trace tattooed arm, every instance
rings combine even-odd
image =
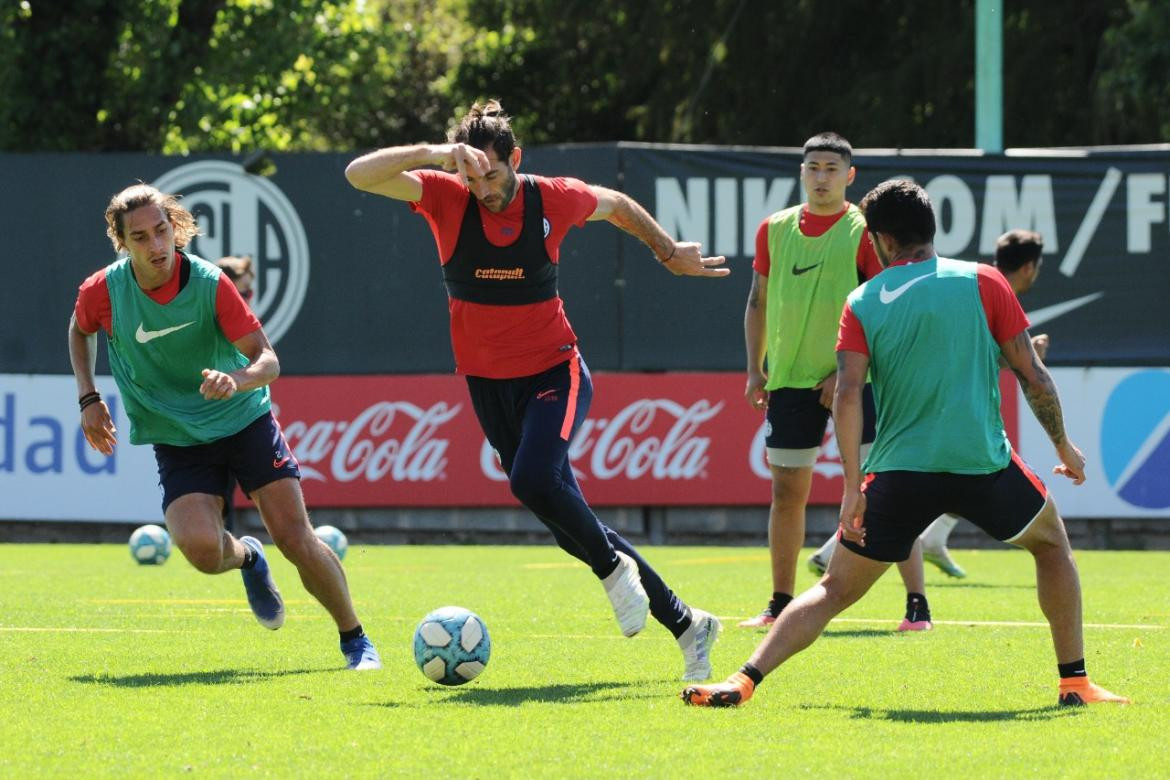
[[[1017,377],[1025,397],[1036,418],[1050,438],[1062,463],[1054,468],[1054,472],[1068,477],[1078,484],[1084,482],[1084,457],[1079,450],[1068,438],[1064,425],[1061,406],[1056,387],[1047,369],[1036,352],[1028,331],[1024,330],[1015,337],[1000,344],[1001,352],[1005,361]]]
[[[712,277],[729,275],[730,269],[716,268],[726,262],[724,257],[702,257],[700,244],[696,242],[676,242],[651,216],[642,206],[624,193],[595,185],[590,187],[598,201],[597,208],[588,220],[606,220],[620,229],[645,243],[652,251],[661,264],[674,274]]]

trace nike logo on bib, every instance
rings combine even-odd
[[[879,292],[879,297],[882,304],[889,304],[905,293],[911,286],[922,280],[933,276],[934,274],[928,273],[912,279],[892,290],[887,290],[884,284],[884,282]]]
[[[820,263],[809,266],[801,267],[793,266],[792,271],[793,275],[800,275],[805,273],[821,265]]]
[[[195,324],[195,320],[179,325],[158,330],[149,331],[145,330],[142,324],[139,325],[135,335],[136,340],[141,344],[145,344],[152,340],[169,334],[182,329],[192,324]]]

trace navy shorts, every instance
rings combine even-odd
[[[765,444],[767,448],[801,450],[820,447],[823,442],[831,411],[820,404],[821,390],[801,388],[781,388],[770,391],[766,414],[767,424]],[[862,444],[868,444],[874,441],[876,414],[871,385],[866,384],[863,391],[863,423]]]
[[[967,475],[935,472],[891,471],[868,475],[863,490],[866,497],[866,509],[863,521],[866,534],[864,548],[843,538],[840,543],[863,557],[883,562],[899,562],[908,559],[915,540],[940,515],[948,513],[964,517],[996,539],[1005,542],[1013,541],[1027,529],[1045,505],[1047,492],[1043,483],[1013,450],[1008,466],[999,471],[982,475]]]
[[[235,434],[203,444],[187,446],[155,444],[154,449],[159,471],[159,483],[163,493],[163,513],[174,500],[186,494],[199,493],[220,496],[229,503],[233,486],[233,476],[247,496],[267,484],[286,477],[300,478],[298,463],[289,448],[277,420],[269,411]]]

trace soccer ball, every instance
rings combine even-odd
[[[491,644],[487,629],[482,620],[475,614],[461,607],[447,606],[435,610],[423,618],[416,629],[413,640],[415,661],[424,675],[433,681],[445,685],[461,685],[475,678],[483,671],[490,657]]]
[[[327,525],[314,528],[314,534],[323,542],[341,559],[345,557],[348,547],[348,541],[344,533],[335,527]]]
[[[156,565],[164,563],[168,558],[171,552],[171,542],[168,532],[163,528],[154,524],[149,524],[137,528],[132,534],[129,540],[129,547],[131,555],[139,564],[148,565]]]

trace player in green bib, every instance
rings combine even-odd
[[[827,430],[836,372],[834,346],[841,307],[852,289],[881,270],[860,211],[844,198],[855,176],[850,143],[835,132],[816,134],[804,144],[801,179],[808,201],[766,217],[757,233],[753,280],[745,314],[745,341],[747,357],[746,400],[766,414],[765,444],[772,485],[768,532],[773,594],[762,612],[738,624],[744,628],[768,627],[793,598],[798,557],[805,539],[806,511],[815,465]],[[898,564],[907,590],[906,616],[897,630],[927,630],[932,628],[920,555]],[[866,444],[873,439],[872,400],[867,397]],[[815,554],[809,566],[823,574],[824,565]]]
[[[1029,338],[1027,318],[1003,275],[991,266],[940,258],[934,252],[935,217],[926,190],[906,180],[889,180],[869,192],[860,204],[884,271],[850,294],[842,315],[837,345],[838,374],[834,405],[836,433],[846,475],[840,515],[841,544],[829,563],[827,576],[789,604],[745,665],[723,683],[688,687],[681,697],[698,706],[737,706],[748,700],[766,675],[817,639],[829,621],[862,597],[893,562],[907,559],[920,533],[944,511],[961,515],[994,537],[1028,550],[1035,559],[1038,600],[1050,626],[1058,668],[1058,703],[1064,705],[1129,701],[1090,682],[1085,666],[1080,583],[1065,527],[1042,481],[1012,452],[999,412],[998,363],[1000,355],[1017,376],[1029,405],[1052,441],[1059,463],[1052,471],[1079,484],[1085,480],[1083,455],[1067,437],[1056,386]],[[867,374],[872,378],[877,411],[876,437],[862,467],[862,396]]]
[[[117,440],[113,419],[95,384],[96,332],[106,332],[110,366],[129,420],[131,444],[152,444],[158,465],[164,517],[174,542],[194,568],[210,575],[240,569],[251,609],[261,625],[275,630],[284,623],[284,603],[271,575],[261,542],[250,536],[237,538],[223,527],[223,512],[235,479],[256,504],[265,527],[282,553],[296,566],[304,584],[336,621],[347,669],[380,669],[380,658],[355,613],[342,566],[334,553],[312,533],[300,487],[298,466],[273,415],[267,387],[279,374],[278,359],[260,324],[228,277],[216,266],[183,250],[197,234],[195,219],[174,197],[141,183],[114,195],[106,211],[107,231],[115,249],[127,255],[90,276],[81,286],[69,329],[70,358],[78,387],[82,430],[93,449],[112,456]]]

